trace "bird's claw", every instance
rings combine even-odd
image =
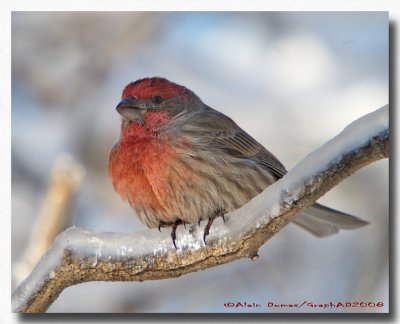
[[[210,234],[208,233],[210,232],[205,230],[203,234],[203,241],[205,245],[206,243],[206,237]]]
[[[209,234],[209,231],[211,227],[214,220],[220,215],[225,223],[225,218],[224,216],[225,210],[221,209],[217,209],[212,215],[213,216],[209,217],[208,221],[205,227],[203,235],[203,241],[205,245],[206,243],[206,238]]]
[[[176,249],[177,249],[176,242],[176,230],[178,226],[178,225],[183,224],[185,227],[186,229],[185,222],[179,219],[172,223],[172,227],[171,236],[173,244],[175,248]]]
[[[165,227],[170,226],[173,224],[162,221],[159,221],[158,229],[160,233],[161,231],[161,227]]]
[[[175,243],[176,239],[176,235],[174,230],[172,233],[171,231],[171,236],[173,244],[175,248],[176,249],[177,249],[176,242]]]
[[[183,225],[186,229],[186,222],[180,219],[177,219],[177,220],[171,223],[163,222],[164,221],[159,221],[158,229],[161,233],[161,227],[171,226],[172,227],[171,234],[172,242],[175,249],[177,249],[176,240],[176,231],[178,226]],[[208,219],[208,221],[204,229],[203,236],[203,240],[204,244],[206,244],[206,240],[214,220],[219,216],[221,216],[224,222],[226,222],[224,215],[225,210],[221,209],[216,209]],[[200,226],[201,219],[198,220],[198,225]]]

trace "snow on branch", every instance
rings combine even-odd
[[[44,312],[66,287],[88,281],[138,281],[162,279],[176,277],[242,258],[258,259],[257,251],[264,243],[292,220],[301,209],[310,205],[336,185],[359,169],[377,160],[389,157],[389,110],[387,105],[355,121],[344,129],[341,133],[305,158],[280,180],[269,187],[243,207],[226,215],[227,222],[223,223],[221,219],[216,220],[205,246],[202,239],[205,222],[200,226],[194,225],[189,229],[179,228],[177,232],[177,250],[173,247],[170,236],[170,229],[163,229],[161,233],[154,229],[128,233],[98,233],[75,227],[71,227],[60,234],[29,276],[22,282],[12,295],[12,312]]]

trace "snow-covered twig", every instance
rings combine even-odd
[[[30,241],[26,250],[23,256],[13,269],[13,278],[18,284],[29,274],[42,255],[47,251],[61,231],[66,228],[69,216],[68,209],[74,195],[78,189],[84,177],[85,171],[83,167],[69,155],[64,154],[60,156],[51,172],[47,195],[44,200],[39,216],[35,222]]]
[[[226,215],[227,222],[218,219],[212,228],[206,246],[202,241],[202,235],[205,223],[200,226],[193,225],[190,229],[179,228],[177,232],[177,250],[172,245],[169,228],[160,233],[155,229],[129,233],[98,233],[74,227],[68,229],[58,236],[53,245],[41,259],[33,271],[12,294],[12,312],[44,312],[65,288],[78,283],[90,281],[138,281],[171,278],[246,257],[256,260],[259,247],[291,221],[301,209],[311,204],[333,187],[359,169],[379,159],[388,157],[389,151],[388,105],[355,121],[347,127],[337,136],[309,155],[285,176],[241,208]]]

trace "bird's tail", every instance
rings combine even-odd
[[[332,235],[336,233],[341,229],[352,230],[369,224],[370,223],[359,218],[324,206],[316,203],[312,206],[303,210],[300,214],[296,216],[293,222],[318,237],[323,237]]]

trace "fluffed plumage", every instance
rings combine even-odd
[[[242,129],[230,118],[206,105],[191,91],[184,87],[162,78],[145,78],[129,84],[124,89],[121,102],[116,108],[122,116],[121,137],[110,153],[109,173],[115,189],[124,200],[128,201],[142,222],[149,227],[172,226],[172,238],[175,246],[175,230],[179,223],[196,223],[202,220],[208,220],[204,235],[204,241],[214,218],[241,207],[271,184],[285,175],[287,171],[277,158]],[[342,213],[315,203],[295,218],[294,222],[317,236],[324,236],[334,234],[340,229],[354,229],[369,223],[348,214]]]

